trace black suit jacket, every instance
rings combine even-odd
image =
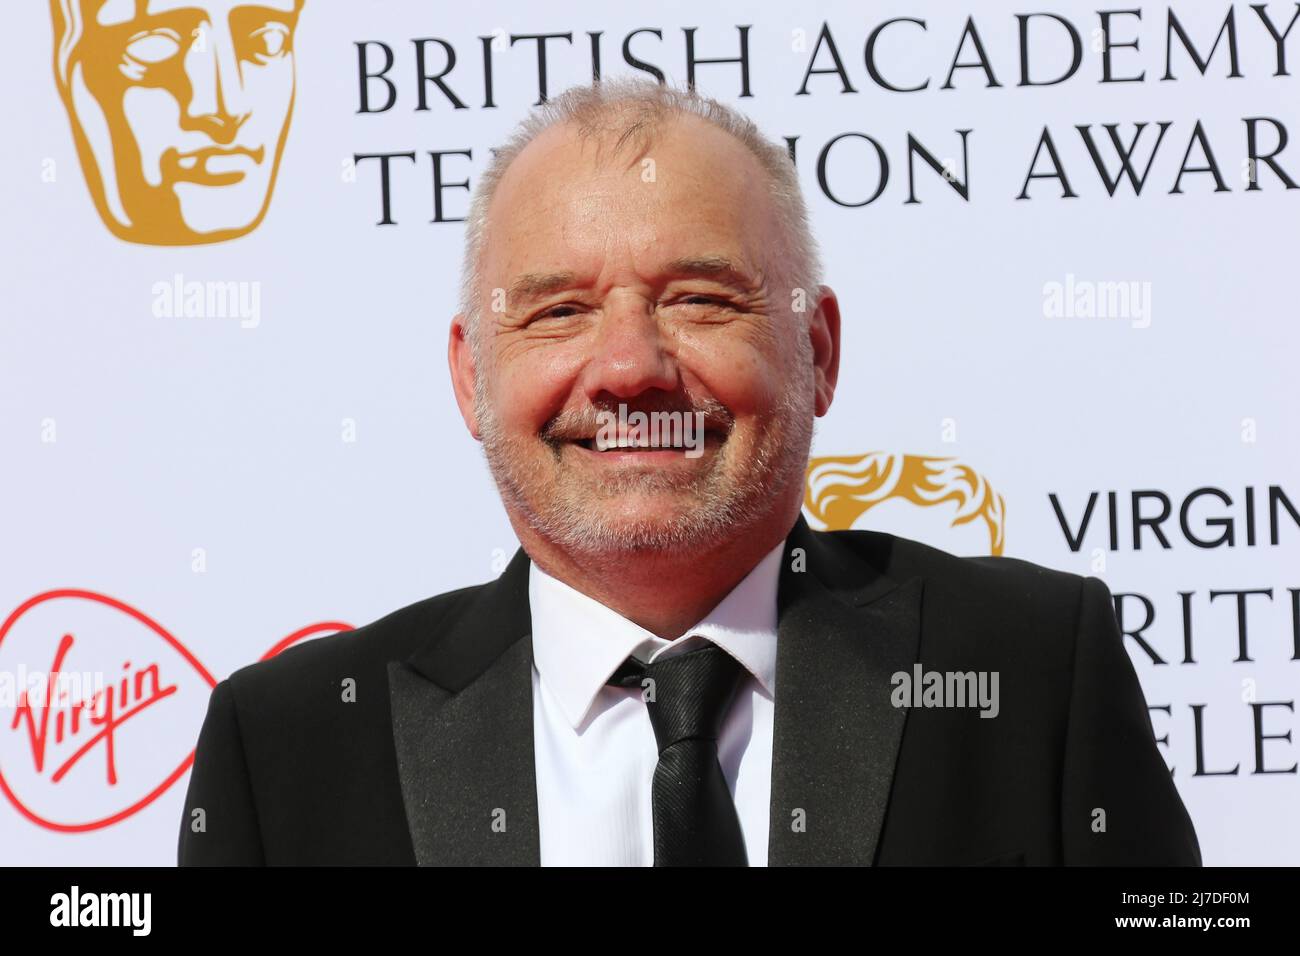
[[[1109,592],[1102,582],[1006,558],[960,558],[903,538],[868,531],[812,532],[801,517],[788,538],[778,591],[779,620],[771,795],[769,864],[1121,864],[1200,865],[1197,837],[1157,747],[1141,689],[1119,633]],[[539,848],[532,719],[528,559],[521,549],[498,580],[426,599],[352,632],[317,639],[237,671],[214,689],[198,743],[178,841],[181,864],[539,864]],[[1000,713],[981,719],[978,708],[896,708],[892,677],[919,662],[926,671],[999,672]]]

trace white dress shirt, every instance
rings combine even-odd
[[[767,865],[777,633],[777,586],[784,541],[762,559],[712,611],[675,641],[664,640],[530,564],[529,593],[534,661],[532,676],[535,756],[541,862],[542,866],[653,866],[652,778],[658,761],[658,746],[640,688],[612,688],[605,683],[629,655],[649,662],[661,656],[699,647],[702,638],[723,648],[746,669],[718,737],[719,762],[735,803],[750,865]]]

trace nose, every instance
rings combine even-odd
[[[185,128],[203,132],[223,146],[232,143],[239,128],[251,113],[239,64],[228,27],[225,23],[211,24],[205,22],[200,27],[185,55],[184,68],[190,87],[183,124]]]
[[[632,399],[650,389],[674,391],[679,383],[679,372],[672,344],[649,304],[642,299],[629,297],[607,309],[600,321],[593,354],[583,370],[582,385],[588,399],[594,402],[602,394],[622,400]]]

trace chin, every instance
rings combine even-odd
[[[704,513],[688,515],[680,509],[668,508],[659,503],[652,511],[622,510],[606,515],[587,512],[558,528],[548,529],[550,536],[559,539],[571,550],[592,554],[641,554],[702,549],[718,539],[719,528]]]

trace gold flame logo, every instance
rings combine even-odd
[[[51,0],[56,84],[68,114],[82,170],[99,215],[113,234],[127,241],[164,246],[219,242],[246,234],[260,223],[269,205],[291,117],[295,87],[293,34],[303,0]]]
[[[829,530],[848,530],[868,510],[886,500],[899,497],[922,507],[938,506],[948,502],[956,503],[956,513],[950,526],[955,527],[979,520],[985,521],[989,534],[990,554],[998,557],[1003,553],[1005,528],[1005,503],[984,478],[954,458],[896,454],[876,451],[859,456],[815,457],[809,463],[805,492],[805,509]]]

